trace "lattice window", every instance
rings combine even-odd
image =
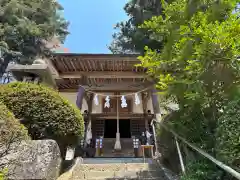
[[[96,130],[95,128],[96,134],[97,137],[102,136],[104,136],[104,122],[106,121],[102,120],[96,120],[95,123],[96,123],[95,126]]]
[[[133,136],[139,136],[143,130],[144,132],[145,130],[145,124],[144,119],[140,119],[142,120],[131,120],[131,132]]]

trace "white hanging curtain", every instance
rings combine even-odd
[[[110,108],[110,97],[108,95],[105,99],[105,102],[104,107],[107,108],[105,107]]]
[[[147,145],[151,144],[150,143],[150,137],[152,136],[147,129],[145,133],[146,135],[147,141]]]
[[[98,94],[95,94],[94,98],[94,102],[97,107],[99,104],[98,98]]]
[[[122,95],[121,100],[121,107],[123,108],[127,107],[127,104],[126,99],[124,95]]]
[[[92,135],[91,124],[91,120],[88,125],[86,136],[86,143],[89,144],[91,143]]]
[[[139,93],[135,93],[135,104],[138,105],[140,104],[140,100],[138,94]]]

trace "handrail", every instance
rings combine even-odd
[[[190,143],[185,139],[179,135],[174,131],[169,128],[160,121],[161,122],[154,121],[156,122],[166,130],[169,132],[171,132],[174,136],[176,140],[176,145],[178,144],[177,141],[177,139],[181,140],[181,141],[195,151],[199,153],[206,158],[214,163],[219,167],[227,172],[239,180],[240,180],[240,173],[230,167],[218,160],[213,157],[207,153],[205,152],[201,149],[195,146],[191,143]],[[180,154],[179,157],[181,163],[182,159],[181,155]],[[184,165],[182,168],[183,172],[185,171]],[[183,165],[182,163],[181,165]]]
[[[177,149],[180,162],[181,168],[183,173],[185,174],[185,168],[183,160],[182,155],[178,141],[176,137],[175,136],[175,140]]]

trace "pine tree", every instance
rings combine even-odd
[[[4,73],[7,66],[9,62],[14,61],[25,64],[31,64],[36,57],[37,56],[43,56],[48,55],[50,49],[46,47],[46,43],[55,37],[59,38],[62,43],[68,33],[67,31],[68,23],[58,12],[64,9],[54,0],[0,0],[0,50],[1,54],[0,67],[0,76]]]
[[[162,48],[162,44],[155,40],[150,37],[150,33],[146,30],[138,27],[142,25],[145,20],[150,20],[153,16],[157,16],[162,14],[162,5],[160,0],[132,0],[126,4],[124,8],[125,11],[129,18],[127,21],[119,22],[115,27],[115,28],[118,32],[114,33],[113,36],[113,40],[109,48],[113,53],[127,54],[136,53],[143,53],[144,51],[144,46],[148,46],[154,49],[160,49]]]

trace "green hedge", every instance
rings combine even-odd
[[[15,119],[14,115],[9,111],[5,105],[0,102],[0,149],[4,149],[8,147],[10,145],[14,143],[18,143],[20,141],[29,139],[28,133],[26,128],[21,124],[20,124],[19,120]],[[4,180],[7,173],[5,165],[1,164],[1,161],[0,164],[0,180]],[[1,158],[9,153],[7,151],[6,154],[1,154],[0,157]]]
[[[83,136],[84,126],[84,122],[80,110],[76,107],[72,105],[65,99],[59,95],[59,93],[43,85],[38,85],[30,83],[15,82],[6,85],[2,85],[0,89],[0,99],[14,114],[18,119],[23,119],[24,124],[28,129],[29,133],[33,139],[45,139],[47,138],[56,140],[60,144],[65,146],[74,143]]]
[[[218,113],[214,126],[209,126],[211,125],[207,120],[211,118],[208,107],[200,111],[201,108],[197,106],[192,106],[173,113],[165,118],[163,122],[168,126],[173,129],[180,135],[198,147],[202,149],[217,159],[238,171],[240,171],[240,143],[239,139],[240,135],[240,94],[236,95],[234,100],[229,100],[224,109],[223,113]],[[186,162],[186,175],[181,176],[181,180],[226,180],[236,180],[231,175],[215,165],[214,163],[198,154],[193,152],[186,148],[182,148],[183,155]],[[179,164],[179,161],[173,161],[172,157],[178,155],[173,153],[176,148],[171,141],[172,136],[169,132],[168,134],[161,129],[156,130],[161,132],[158,137],[161,143],[161,152],[165,149],[166,152],[162,153],[162,158],[168,159],[172,160],[172,164]],[[176,172],[180,173],[179,168]],[[205,116],[205,119],[202,114],[202,112]]]
[[[14,115],[9,111],[5,105],[0,102],[0,136],[1,134],[0,141],[0,145],[3,146],[7,145],[6,146],[10,143],[12,143],[23,140],[24,139],[28,139],[28,134],[26,128],[21,124],[20,124],[19,120],[15,119]]]
[[[185,174],[181,176],[181,180],[220,180],[222,175],[223,173],[217,166],[208,160],[204,159],[205,158],[201,158],[197,160],[193,160],[187,163],[185,167],[186,169],[186,174]]]
[[[235,100],[231,101],[226,107],[222,116],[219,118],[217,127],[216,132],[216,150],[217,158],[230,166],[234,168],[239,172],[240,172],[240,97],[238,96]]]

